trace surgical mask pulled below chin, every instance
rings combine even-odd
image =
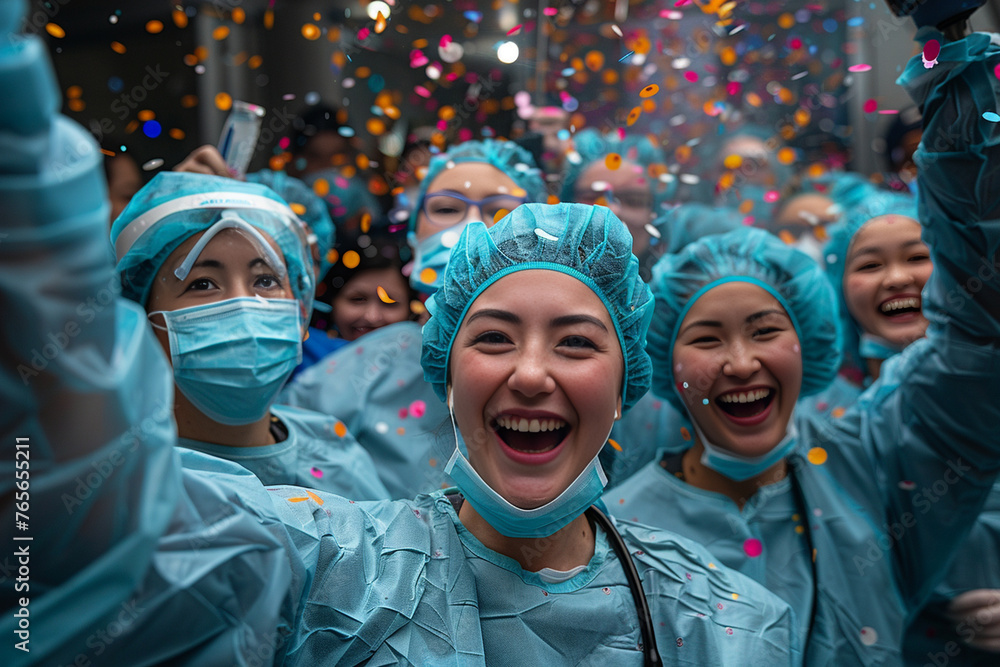
[[[869,334],[862,334],[859,345],[859,350],[860,356],[864,359],[871,359],[884,360],[889,358],[900,352],[903,348],[883,338]]]
[[[417,242],[415,235],[411,235],[410,242],[414,250],[414,260],[410,280],[411,286],[418,291],[427,294],[434,294],[443,284],[444,272],[449,260],[452,247],[456,244],[464,229],[470,223],[466,222],[440,231]]]
[[[797,439],[797,429],[794,422],[790,421],[787,428],[785,437],[766,454],[756,457],[745,457],[723,449],[710,442],[693,419],[691,420],[704,448],[701,461],[705,466],[735,481],[743,481],[756,476],[766,471],[788,455],[794,449]]]
[[[556,498],[540,507],[526,510],[514,506],[489,486],[472,466],[462,451],[453,411],[448,405],[456,440],[456,449],[444,470],[455,482],[465,498],[482,518],[503,535],[514,538],[537,538],[550,536],[573,521],[602,496],[607,478],[596,455],[575,480]]]
[[[170,311],[155,311],[147,315],[161,314],[166,322],[175,383],[182,394],[199,410],[214,421],[228,425],[242,425],[252,423],[263,418],[285,382],[302,358],[300,308],[297,300],[244,297]]]

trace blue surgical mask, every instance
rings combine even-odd
[[[600,498],[607,483],[607,478],[597,456],[591,461],[571,484],[556,498],[540,507],[527,510],[514,506],[489,486],[472,466],[463,452],[464,443],[457,429],[450,399],[449,410],[456,439],[456,449],[445,469],[446,474],[450,475],[466,499],[481,517],[502,535],[514,538],[537,538],[550,536],[573,521]]]
[[[161,314],[166,324],[175,382],[181,393],[206,416],[221,424],[240,425],[252,423],[263,418],[285,382],[302,358],[300,306],[297,300],[244,297],[170,311],[154,311],[148,315]]]
[[[903,348],[883,338],[870,334],[862,334],[860,338],[859,349],[860,356],[864,359],[871,359],[884,360],[889,358],[900,352]]]
[[[410,280],[411,286],[418,291],[427,294],[434,294],[444,283],[444,272],[449,260],[452,247],[456,244],[464,229],[470,223],[466,222],[455,226],[444,229],[417,242],[415,234],[411,233],[408,240],[414,251],[414,260]],[[423,272],[430,268],[434,273],[433,280],[425,282],[421,279]]]
[[[756,476],[766,471],[788,455],[794,449],[797,439],[797,429],[794,422],[790,421],[787,428],[785,437],[766,454],[756,457],[745,457],[723,449],[710,442],[695,422],[691,419],[704,449],[701,460],[705,466],[735,481],[743,481]]]

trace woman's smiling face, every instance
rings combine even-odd
[[[548,503],[565,490],[602,449],[615,418],[620,415],[624,364],[615,328],[602,301],[587,285],[568,275],[551,270],[522,270],[502,278],[485,290],[472,304],[457,334],[449,363],[455,419],[469,450],[469,461],[486,483],[510,503],[525,510]]]
[[[864,332],[885,339],[901,348],[924,336],[928,323],[921,310],[922,304],[921,292],[933,269],[928,248],[921,240],[921,226],[914,220],[900,215],[886,215],[868,221],[853,237],[846,261],[843,282],[844,297],[850,314]]]
[[[803,371],[800,342],[788,314],[773,295],[757,285],[739,281],[721,284],[709,290],[692,305],[681,324],[673,350],[674,378],[679,393],[693,419],[710,442],[737,455],[755,457],[766,454],[783,439],[801,388]]]

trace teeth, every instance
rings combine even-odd
[[[897,299],[886,303],[881,306],[882,312],[891,312],[899,309],[908,308],[919,308],[921,304],[919,298],[909,297],[907,298]]]
[[[567,425],[565,421],[554,419],[530,419],[505,416],[501,416],[496,419],[497,426],[507,429],[523,432],[530,432],[534,433],[539,432],[554,431],[564,427]]]
[[[734,392],[722,395],[718,398],[723,402],[732,403],[745,403],[757,401],[767,397],[770,393],[770,389],[766,388],[754,390],[747,392]]]

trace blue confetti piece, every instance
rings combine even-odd
[[[707,405],[709,404],[709,400],[706,398],[702,400],[703,405]]]
[[[847,22],[847,25],[851,27],[857,27],[863,25],[865,21],[864,17],[860,16],[850,18]]]
[[[995,112],[990,111],[983,113],[982,117],[986,120],[992,122],[997,123],[995,122],[1000,122],[1000,116]]]
[[[150,138],[156,138],[161,134],[162,128],[159,122],[154,120],[150,120],[143,123],[142,130],[145,135]]]
[[[620,63],[624,61],[633,55],[634,55],[634,51],[630,51],[619,59]]]

